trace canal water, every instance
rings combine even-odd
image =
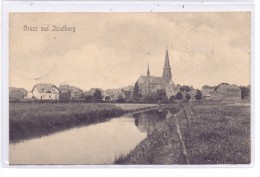
[[[121,155],[126,155],[151,133],[157,124],[165,119],[170,112],[164,112],[160,113],[155,110],[153,111],[145,112],[137,114],[132,117],[125,117],[125,116],[109,119],[108,121],[86,126],[77,127],[64,131],[37,138],[26,140],[16,143],[9,143],[9,158],[10,164],[94,164],[113,164],[114,160]]]

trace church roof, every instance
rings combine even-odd
[[[138,80],[138,83],[147,83],[149,77],[149,83],[160,84],[165,84],[165,82],[163,78],[162,77],[152,76],[147,77],[149,76],[140,76]]]

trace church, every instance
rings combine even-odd
[[[149,66],[148,64],[147,75],[145,76],[140,76],[138,80],[137,81],[139,88],[140,91],[142,95],[147,95],[147,94],[155,92],[160,89],[165,89],[168,98],[172,97],[170,96],[174,96],[178,93],[179,89],[177,88],[172,80],[171,66],[170,65],[168,50],[166,50],[166,54],[165,59],[163,70],[162,77],[154,76],[150,75],[150,71]]]

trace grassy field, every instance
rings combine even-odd
[[[190,106],[186,105],[184,110],[180,110],[175,116],[171,116],[163,122],[159,124],[155,130],[132,151],[126,156],[118,157],[114,164],[198,164],[250,164],[250,138],[250,106],[236,105],[202,105]],[[179,126],[181,137],[178,135],[178,128]]]
[[[67,129],[77,126],[82,125],[86,125],[99,122],[106,121],[108,118],[120,116],[125,113],[129,112],[149,108],[157,105],[147,104],[140,105],[132,104],[120,104],[92,103],[42,103],[38,104],[28,103],[10,103],[9,108],[9,135],[10,141],[16,141],[36,137]]]

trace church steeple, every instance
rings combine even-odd
[[[169,60],[168,49],[166,51],[165,61],[164,68],[170,68],[170,64]]]
[[[171,81],[172,77],[171,69],[170,65],[169,58],[168,50],[166,50],[165,62],[163,70],[163,74],[162,76],[167,84],[168,83]]]
[[[149,65],[148,63],[147,75],[148,76],[150,76]]]

